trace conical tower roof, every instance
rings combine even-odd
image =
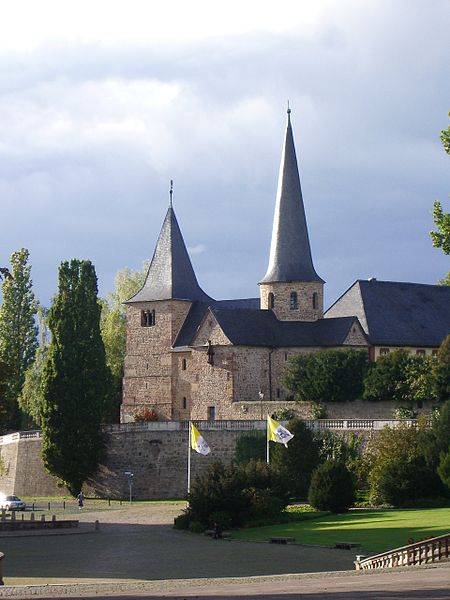
[[[290,117],[290,109],[288,109],[287,125],[280,168],[268,269],[266,274],[260,283],[288,282],[293,281],[313,281],[324,282],[316,273],[313,265],[298,168]]]
[[[208,302],[212,300],[199,286],[172,206],[170,205],[163,223],[150,266],[143,286],[127,303],[175,299]]]

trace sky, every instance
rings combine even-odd
[[[450,269],[449,258],[431,245],[432,207],[435,198],[449,211],[449,160],[439,140],[439,131],[447,127],[450,104],[449,50],[450,6],[447,0],[239,0],[215,1],[92,0],[15,0],[0,7],[0,202],[2,221],[1,265],[6,265],[13,250],[29,248],[34,291],[46,307],[57,290],[57,274],[61,260],[90,259],[96,267],[101,297],[113,290],[115,273],[122,268],[141,269],[144,260],[150,259],[168,206],[170,179],[174,179],[174,208],[201,288],[216,299],[258,297],[258,283],[267,269],[278,173],[289,102],[315,271],[326,281],[325,300],[327,307],[358,278],[435,283]]]

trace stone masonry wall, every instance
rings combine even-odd
[[[121,416],[121,421],[132,421],[136,413],[142,412],[145,408],[155,409],[161,419],[172,419],[172,358],[170,351],[175,338],[191,306],[191,302],[181,301],[159,301],[134,304],[127,306],[127,343],[124,372],[123,387],[123,400]],[[141,310],[155,310],[155,326],[143,327],[141,323]]]
[[[274,297],[274,306],[273,311],[279,320],[296,321],[314,321],[323,317],[323,284],[319,282],[297,282],[283,283],[265,283],[260,285],[261,309],[269,309],[269,293],[273,293]],[[290,298],[291,292],[297,292],[298,308],[291,310],[291,305]],[[317,304],[315,309],[313,306],[313,294],[317,293]]]

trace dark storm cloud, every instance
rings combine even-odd
[[[445,256],[432,248],[427,231],[432,228],[431,207],[436,196],[445,202],[448,194],[447,161],[439,142],[439,130],[446,126],[449,91],[446,54],[443,46],[448,26],[446,3],[405,2],[352,4],[353,10],[340,17],[338,4],[315,32],[227,36],[186,43],[109,45],[94,43],[45,43],[32,52],[0,56],[0,188],[3,219],[10,224],[3,233],[2,256],[24,245],[30,249],[36,291],[46,304],[56,288],[56,268],[62,259],[87,256],[96,264],[102,294],[111,289],[115,271],[125,266],[139,269],[142,261],[150,257],[167,207],[169,178],[175,179],[175,208],[187,245],[198,250],[191,257],[201,285],[214,297],[257,296],[257,283],[266,271],[287,98],[291,100],[293,124],[316,271],[327,281],[328,303],[360,276],[433,283],[449,269]]]

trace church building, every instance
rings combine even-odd
[[[162,226],[151,263],[143,286],[127,303],[127,337],[121,422],[130,422],[146,411],[154,411],[160,421],[194,420],[259,419],[289,404],[293,399],[282,383],[283,371],[289,358],[298,353],[314,352],[329,348],[367,349],[373,358],[382,353],[381,348],[413,346],[425,352],[435,351],[450,329],[450,288],[443,286],[424,286],[391,282],[357,282],[324,314],[323,280],[316,272],[313,264],[289,110],[280,168],[268,268],[259,284],[260,298],[213,300],[198,284],[171,202]],[[389,309],[396,305],[398,313],[393,316],[404,323],[414,320],[414,304],[425,307],[432,295],[436,312],[408,337],[403,326],[397,340],[395,330],[389,324]],[[380,328],[389,335],[377,339]],[[411,313],[399,315],[406,304]],[[365,301],[367,285],[371,301]],[[388,297],[394,298],[396,302],[389,304]],[[379,306],[379,301],[383,294],[387,295]]]

